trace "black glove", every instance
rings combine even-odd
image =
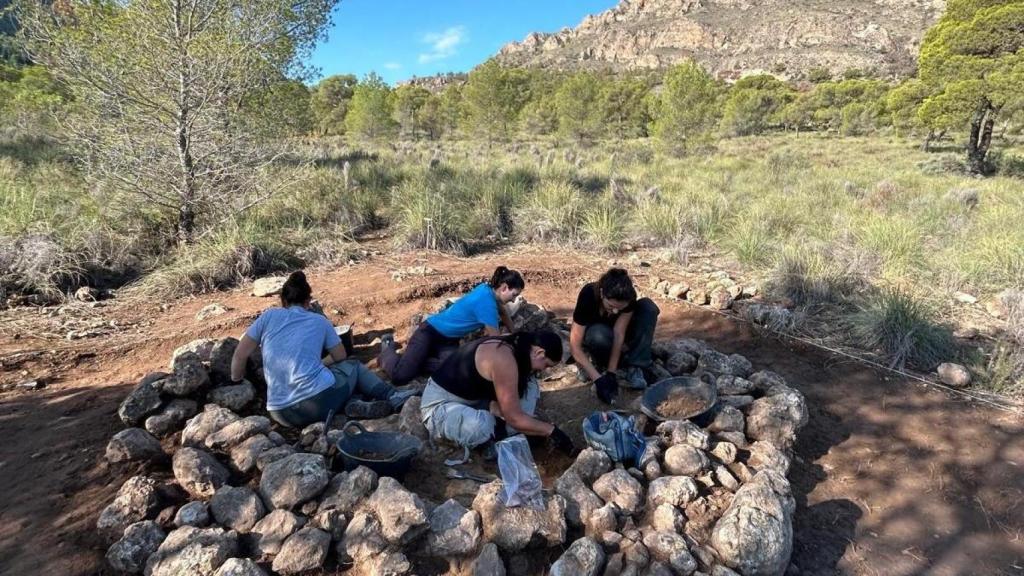
[[[566,433],[556,426],[548,437],[555,448],[567,455],[573,455],[575,451],[575,447],[570,437]]]
[[[616,397],[618,388],[616,375],[607,372],[595,380],[594,383],[597,396],[603,403],[611,404]]]

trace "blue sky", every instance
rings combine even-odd
[[[360,77],[373,70],[391,84],[414,76],[425,76],[448,71],[467,71],[494,54],[507,42],[522,39],[531,31],[556,31],[565,26],[576,26],[585,15],[603,11],[617,4],[617,0],[514,0],[494,1],[472,0],[341,0],[333,14],[334,25],[329,31],[329,39],[314,50],[311,63],[320,70],[321,77],[342,73],[353,73]]]

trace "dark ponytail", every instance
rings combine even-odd
[[[286,307],[294,305],[303,305],[310,300],[312,291],[310,286],[303,271],[294,271],[288,278],[284,284],[280,295],[282,306]]]
[[[511,270],[504,266],[498,266],[495,270],[488,284],[493,288],[497,288],[504,284],[508,286],[508,288],[521,290],[525,288],[525,282],[521,274],[517,271]]]
[[[545,352],[545,356],[556,363],[561,362],[563,354],[563,344],[561,338],[551,330],[540,330],[535,332],[519,332],[495,338],[502,340],[511,345],[516,363],[518,374],[518,391],[520,398],[524,395],[530,378],[533,374],[531,357],[533,346],[540,346]]]
[[[599,295],[610,300],[631,303],[637,299],[637,294],[632,281],[625,269],[619,268],[611,268],[601,276],[598,282]]]

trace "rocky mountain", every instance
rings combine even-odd
[[[576,27],[553,33],[530,33],[523,41],[506,44],[496,56],[500,64],[565,70],[596,69],[628,70],[665,68],[691,56],[720,78],[733,79],[749,73],[766,72],[786,79],[798,79],[814,68],[826,68],[836,74],[855,67],[882,75],[900,77],[913,72],[922,35],[942,14],[946,0],[622,0],[616,7],[587,17]]]

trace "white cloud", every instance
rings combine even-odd
[[[388,70],[397,70],[402,68],[401,64],[397,62],[387,62],[383,64],[383,68],[387,69]]]
[[[467,39],[465,26],[455,26],[446,29],[442,32],[434,32],[428,33],[423,36],[422,42],[430,46],[430,50],[419,54],[418,59],[420,63],[427,63],[448,58],[456,54],[459,46],[465,43]]]

